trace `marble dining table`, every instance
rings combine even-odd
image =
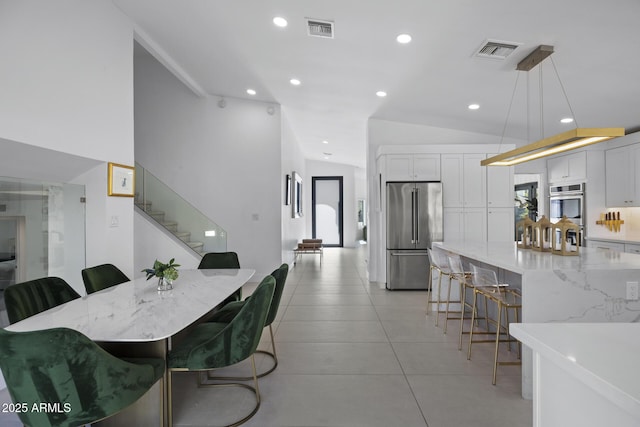
[[[145,276],[90,294],[30,317],[7,327],[11,331],[31,331],[59,327],[71,328],[80,332],[118,356],[143,357],[165,357],[175,339],[203,319],[217,306],[251,279],[256,272],[252,269],[199,269],[195,270],[180,270],[180,275],[173,285],[173,290],[157,291],[157,279],[147,280]],[[116,416],[103,421],[98,425],[163,425],[166,421],[166,396],[157,384],[134,405]]]

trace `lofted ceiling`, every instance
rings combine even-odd
[[[635,130],[640,127],[640,56],[637,49],[640,38],[640,2],[636,0],[540,0],[536,1],[492,0],[480,1],[390,0],[112,0],[135,23],[138,33],[161,48],[203,92],[212,96],[238,97],[279,104],[307,158],[324,160],[330,152],[329,161],[364,167],[366,163],[367,121],[370,117],[495,135],[498,143],[503,136],[529,141],[575,127],[559,123],[560,118],[574,116],[579,127],[622,127]],[[478,58],[474,54],[487,39],[519,43],[518,48],[504,60]],[[514,71],[517,64],[540,44],[553,45],[556,52],[530,73]],[[307,36],[306,17],[334,22],[336,36],[332,39]],[[409,33],[413,40],[404,46],[395,40],[398,34]],[[276,27],[271,20],[278,15],[289,21],[286,28]],[[466,108],[471,102],[481,105],[476,111]],[[290,84],[291,77],[301,80],[299,87]],[[380,90],[388,93],[383,99],[375,95]],[[257,92],[252,96],[245,92],[250,87]],[[542,95],[542,108],[537,99]]]

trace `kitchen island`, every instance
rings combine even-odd
[[[635,427],[640,425],[640,383],[637,372],[637,355],[640,351],[640,323],[615,324],[611,323],[586,323],[540,324],[512,324],[512,334],[533,350],[534,370],[533,427],[578,425],[584,427],[609,425],[619,427]]]
[[[445,242],[436,244],[449,252],[460,254],[466,270],[469,262],[492,266],[507,283],[511,281],[522,292],[522,314],[521,319],[523,323],[578,322],[595,322],[599,323],[640,321],[640,300],[627,299],[627,282],[640,282],[640,255],[581,247],[578,256],[561,256],[529,249],[518,249],[515,242]],[[523,397],[532,399],[532,364],[530,351],[523,351],[522,390]]]

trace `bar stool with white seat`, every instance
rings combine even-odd
[[[519,342],[510,336],[509,331],[509,310],[513,310],[515,314],[515,322],[519,322],[519,311],[522,307],[521,300],[521,295],[515,290],[509,289],[507,285],[499,283],[493,270],[478,267],[473,264],[470,264],[472,272],[472,281],[474,285],[473,303],[471,323],[474,324],[477,311],[477,299],[478,295],[484,297],[485,303],[485,316],[487,316],[488,322],[494,325],[496,329],[494,333],[488,330],[485,332],[474,332],[473,327],[470,329],[467,359],[470,360],[471,356],[472,343],[491,342],[495,342],[492,384],[496,384],[498,365],[521,365],[521,361],[499,361],[498,358],[500,341],[508,343],[510,352],[512,342]],[[487,310],[487,300],[495,303],[497,307],[497,319],[490,319]],[[495,339],[476,340],[472,339],[475,334],[495,334]],[[502,325],[502,313],[504,309],[506,325]],[[518,359],[520,359],[520,348],[518,343]]]
[[[428,251],[431,264],[436,266],[431,270],[435,269],[439,272],[438,285],[438,292],[436,304],[436,310],[435,325],[439,326],[439,315],[443,312],[441,309],[441,304],[447,302],[447,308],[444,312],[446,313],[444,328],[444,333],[446,333],[447,325],[447,321],[450,317],[448,311],[448,307],[452,278],[452,273],[450,269],[446,252],[436,246],[432,249],[429,249]],[[442,298],[442,276],[448,276],[449,280],[448,289],[447,293],[448,297],[446,301]],[[457,304],[458,301],[451,301]]]
[[[469,289],[472,293],[474,286],[471,277],[472,276],[471,272],[465,272],[462,263],[460,256],[457,254],[448,254],[448,258],[450,269],[455,280],[459,281],[460,287],[460,295],[461,307],[458,350],[462,350],[462,336],[465,334],[469,334],[469,331],[464,331],[465,314],[469,311],[473,310],[473,304],[466,301],[467,289]],[[488,330],[488,322],[486,314],[484,318]],[[447,311],[448,313],[449,303],[447,303]],[[477,324],[477,312],[476,314],[476,326]]]

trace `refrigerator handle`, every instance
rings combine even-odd
[[[415,244],[419,243],[419,217],[420,219],[419,210],[419,188],[415,188],[415,219],[414,226]]]
[[[415,187],[411,192],[411,224],[412,228],[411,233],[411,243],[415,245],[415,215],[416,211],[415,198]]]

